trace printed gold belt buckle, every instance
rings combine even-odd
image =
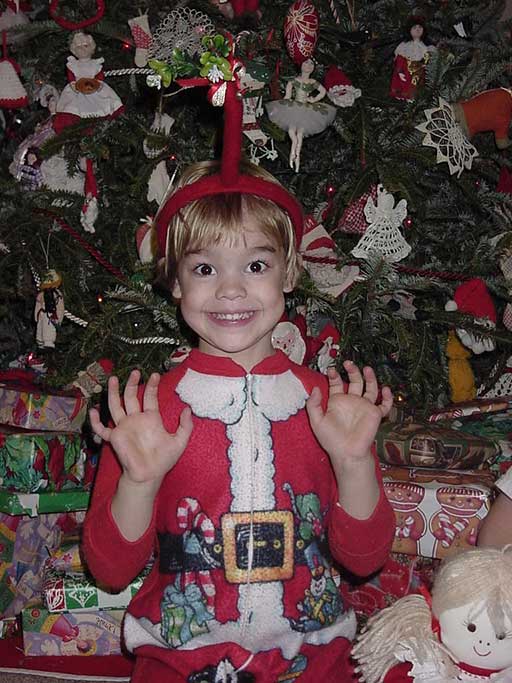
[[[292,577],[294,568],[294,553],[293,542],[294,530],[293,515],[291,511],[256,511],[252,513],[253,546],[253,559],[250,574],[251,582],[283,581]],[[229,583],[240,584],[248,581],[248,567],[251,527],[251,512],[246,512],[225,513],[221,519],[225,576]]]

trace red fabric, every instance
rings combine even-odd
[[[288,213],[294,227],[297,244],[301,244],[303,216],[302,210],[297,200],[280,185],[262,179],[240,174],[232,185],[223,184],[221,176],[217,174],[203,178],[196,182],[185,186],[170,196],[161,207],[154,222],[158,237],[159,254],[163,256],[166,252],[166,245],[169,222],[174,215],[185,206],[192,202],[207,196],[232,193],[241,194],[252,194],[272,201]]]
[[[65,656],[61,657],[25,656],[23,652],[23,644],[21,636],[12,638],[0,639],[0,672],[11,669],[15,670],[38,671],[50,673],[62,673],[74,675],[78,678],[82,676],[115,677],[130,677],[133,667],[133,656]]]
[[[390,92],[391,96],[397,99],[409,100],[413,98],[415,93],[416,88],[412,82],[412,75],[409,69],[407,58],[401,55],[396,55],[394,63],[394,67],[391,81]]]
[[[512,96],[509,90],[504,88],[497,88],[481,93],[466,101],[460,103],[463,110],[470,137],[479,132],[494,131],[497,140],[508,138],[508,131],[512,115]]]
[[[194,417],[194,429],[186,450],[164,481],[155,502],[153,516],[149,528],[137,542],[128,542],[120,533],[111,515],[110,506],[121,472],[119,464],[108,446],[103,450],[90,508],[85,522],[83,540],[88,566],[97,579],[116,588],[126,585],[142,568],[155,547],[157,531],[184,534],[176,513],[184,498],[196,500],[217,529],[221,525],[222,516],[231,509],[235,485],[227,452],[232,445],[226,433],[226,424],[219,419]],[[395,526],[393,512],[382,490],[378,505],[371,517],[364,521],[353,519],[337,505],[337,487],[329,459],[319,446],[311,430],[306,412],[303,407],[286,419],[271,420],[272,471],[266,470],[266,476],[271,478],[276,510],[294,511],[295,505],[289,492],[290,487],[295,497],[314,493],[319,498],[321,515],[315,523],[327,530],[331,552],[338,562],[355,574],[369,574],[383,564],[391,546]],[[147,661],[140,664],[134,681],[181,681],[180,676],[228,656],[237,667],[247,659],[248,652],[234,643],[221,643],[188,651],[145,645],[137,649],[137,655]],[[194,350],[182,364],[164,376],[159,384],[159,403],[165,427],[174,433],[184,405],[175,390],[187,373],[201,373],[205,393],[224,390],[229,378],[245,378],[246,371],[229,358],[213,357]],[[251,376],[266,375],[272,381],[294,375],[309,394],[314,386],[319,386],[327,403],[327,381],[323,375],[294,364],[280,351],[253,368]],[[160,621],[160,601],[165,589],[175,580],[175,575],[159,573],[158,561],[128,611],[138,620],[145,618],[156,624]],[[346,651],[343,639],[338,638],[322,648],[313,648],[308,675],[303,681],[333,680],[334,661],[339,670],[341,653]],[[222,624],[238,618],[238,585],[226,582],[223,568],[210,570],[216,587],[216,620]],[[297,617],[297,607],[311,581],[311,571],[305,564],[294,566],[293,577],[283,581],[282,613],[287,619]],[[266,671],[278,675],[285,671],[285,663],[278,648],[258,654],[247,670]],[[281,398],[275,395],[276,411]],[[209,375],[215,383],[208,388]]]

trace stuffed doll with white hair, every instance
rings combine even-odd
[[[498,683],[512,683],[512,545],[502,549],[488,548],[468,549],[444,561],[435,576],[432,594],[406,596],[371,618],[353,649],[352,655],[357,663],[356,670],[361,681],[368,683],[407,683],[415,682],[452,683],[463,681]]]

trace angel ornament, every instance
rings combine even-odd
[[[290,167],[299,173],[301,151],[304,137],[308,137],[324,131],[334,120],[337,110],[331,105],[321,102],[326,94],[325,87],[310,75],[314,72],[315,65],[312,59],[306,59],[301,66],[301,73],[287,84],[284,99],[271,101],[265,105],[269,119],[282,129],[287,131],[291,141],[291,147],[289,161]]]
[[[402,598],[370,619],[351,652],[358,665],[356,670],[361,681],[368,683],[409,683],[415,682],[446,683],[470,682],[507,683],[512,682],[512,545],[501,548],[475,548],[463,551],[444,561],[435,576],[432,596],[410,595]]]
[[[407,215],[407,201],[402,198],[395,207],[395,198],[380,183],[377,188],[376,205],[370,196],[367,201],[364,210],[365,217],[369,225],[365,233],[358,243],[351,252],[357,258],[366,259],[373,253],[379,253],[387,263],[395,263],[405,258],[411,252],[411,247],[404,239],[399,229]]]

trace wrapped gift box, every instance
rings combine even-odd
[[[11,380],[7,382],[0,382],[0,424],[32,430],[68,432],[80,432],[87,414],[87,400],[78,392],[68,392],[46,389],[35,386],[24,380]]]
[[[492,398],[490,399],[480,399],[449,405],[442,409],[429,411],[428,418],[428,422],[435,422],[469,417],[475,415],[485,415],[491,413],[499,413],[507,410],[510,404],[507,399],[502,399]]]
[[[22,615],[22,624],[24,651],[26,656],[109,655],[121,653],[120,639],[121,635],[121,625],[125,610],[100,610],[89,612],[51,614],[41,606],[24,609]]]
[[[363,578],[353,577],[341,583],[341,590],[345,603],[354,609],[359,621],[364,623],[367,618],[392,604],[397,600],[411,594],[416,593],[422,588],[431,589],[434,573],[440,562],[438,559],[427,558],[395,553],[391,554],[379,572],[369,578]]]
[[[469,470],[483,467],[489,461],[496,457],[499,452],[499,446],[492,440],[472,434],[468,434],[434,424],[423,424],[406,421],[401,423],[386,422],[382,423],[376,436],[376,448],[379,459],[383,462],[396,465],[453,469],[465,469]]]
[[[0,489],[0,513],[6,513],[10,515],[28,515],[34,517],[40,514],[48,513],[67,512],[86,510],[88,506],[90,496],[90,492],[78,489],[69,491],[61,492],[26,493],[12,492]]]
[[[64,573],[53,568],[50,563],[45,567],[43,589],[43,602],[50,613],[69,611],[93,611],[97,609],[126,608],[129,604],[133,596],[137,593],[150,569],[145,570],[126,588],[120,592],[113,593],[96,584],[93,578],[84,572]]]
[[[382,464],[385,493],[394,510],[396,519],[396,527],[393,551],[417,556],[442,559],[454,552],[475,545],[479,523],[488,513],[491,503],[494,478],[488,469],[474,472],[451,472],[420,468],[393,467]]]
[[[70,433],[21,431],[4,426],[0,431],[0,485],[3,489],[30,493],[43,490],[54,491],[90,487],[97,458],[88,452],[80,434]]]
[[[512,401],[512,397],[502,397],[500,398],[476,399],[455,404],[449,404],[441,408],[435,407],[414,407],[402,401],[394,404],[390,413],[389,419],[393,422],[415,421],[416,422],[431,422],[448,421],[459,418],[468,418],[477,415],[493,413],[499,413],[507,410],[511,405]]]
[[[85,513],[74,513],[54,514],[35,517],[12,517],[8,515],[0,515],[0,618],[14,617],[28,606],[40,602],[43,583],[43,566],[49,555],[60,546],[64,531],[75,529],[82,523]]]

